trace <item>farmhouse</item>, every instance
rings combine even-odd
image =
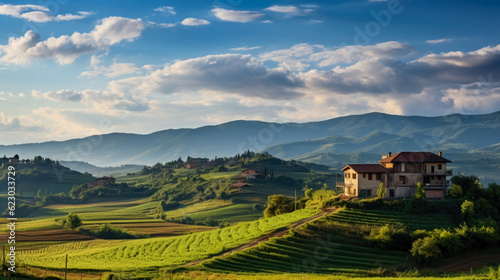
[[[390,153],[382,157],[378,164],[349,164],[342,169],[344,173],[344,184],[343,184],[345,195],[351,196],[366,197],[376,196],[377,188],[381,182],[388,189],[386,197],[409,197],[414,194],[417,183],[420,182],[424,184],[426,198],[443,198],[447,184],[446,176],[452,176],[452,170],[448,170],[446,164],[452,161],[442,157],[441,151],[438,156],[431,152],[401,152],[394,155]]]
[[[244,178],[245,176],[247,180],[252,179],[260,178],[262,176],[260,171],[259,171],[252,169],[248,169],[244,171],[243,170],[242,175]]]
[[[115,184],[115,181],[116,179],[112,177],[108,177],[104,176],[104,177],[96,179],[96,181],[89,183],[87,183],[87,187],[90,188],[91,188],[99,186],[105,186]]]
[[[14,157],[9,158],[9,164],[18,164],[20,161],[19,155],[16,154]]]

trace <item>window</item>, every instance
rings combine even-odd
[[[356,192],[357,193],[356,189],[353,190],[355,196],[356,194],[357,196]]]
[[[399,176],[399,181],[403,183],[401,184],[406,184],[406,176]]]
[[[372,173],[369,173],[368,176],[368,180],[372,180]]]
[[[406,168],[405,163],[401,163],[401,172],[405,172],[406,170]]]
[[[347,174],[349,173],[345,173],[344,176],[346,178],[347,178]]]
[[[438,164],[438,170],[442,170],[442,164]]]
[[[435,171],[435,167],[433,166],[431,166],[431,173],[434,173]]]
[[[368,197],[372,196],[372,191],[373,190],[369,189],[367,191],[366,189],[366,194]]]
[[[348,174],[348,178],[351,178],[351,174],[349,172]]]
[[[395,197],[395,193],[394,189],[390,189],[389,192],[389,197]]]
[[[380,173],[377,173],[376,176],[376,180],[380,181]]]
[[[357,177],[355,173],[351,174],[353,175],[353,179],[357,179],[355,178]]]
[[[363,178],[366,178],[366,173],[363,173]]]

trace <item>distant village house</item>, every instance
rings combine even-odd
[[[108,177],[104,176],[106,177],[99,178],[94,181],[95,182],[87,183],[87,187],[89,188],[93,188],[99,186],[105,186],[115,184],[115,181],[116,179],[112,177]]]
[[[376,196],[379,184],[382,182],[387,189],[386,197],[410,197],[414,194],[417,183],[420,182],[424,184],[425,194],[426,198],[443,198],[448,185],[447,176],[452,176],[452,170],[447,169],[447,163],[451,163],[451,161],[443,157],[441,152],[437,155],[430,152],[401,152],[394,155],[390,153],[382,157],[378,164],[349,164],[342,169],[344,173],[344,194],[348,196],[361,197],[371,197]]]

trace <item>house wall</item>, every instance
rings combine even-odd
[[[356,196],[359,194],[358,183],[359,178],[358,173],[351,169],[349,169],[344,172],[344,181],[345,185],[344,194],[350,196]],[[357,179],[353,179],[353,174],[355,174]]]
[[[396,173],[391,173],[389,177],[388,187],[414,187],[419,182],[423,182],[423,175],[420,173],[413,173],[400,172]],[[403,176],[407,179],[404,181],[400,180],[400,176]]]
[[[428,175],[434,175],[432,174],[441,175],[445,175],[446,169],[446,163],[429,163],[425,163],[423,172]],[[438,166],[441,164],[442,168],[440,171],[438,168]],[[434,167],[434,173],[430,172],[432,171],[432,167]]]
[[[425,197],[428,198],[443,198],[444,196],[444,190],[426,190],[425,193]]]
[[[380,173],[380,180],[377,180],[377,173],[361,173],[359,174],[358,187],[358,197],[360,194],[362,189],[367,190],[371,190],[371,195],[372,197],[377,195],[377,190],[381,182],[382,182],[386,185],[384,182],[386,181],[386,174]],[[369,180],[369,174],[372,174],[372,180]]]

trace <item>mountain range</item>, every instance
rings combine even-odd
[[[91,136],[79,139],[12,145],[0,145],[0,154],[12,155],[19,154],[21,158],[32,158],[37,155],[63,161],[80,161],[99,166],[117,166],[127,164],[150,164],[169,161],[182,157],[199,157],[232,156],[247,150],[266,151],[277,157],[285,159],[296,159],[326,165],[338,170],[344,163],[374,163],[386,152],[411,151],[421,151],[444,152],[444,156],[453,161],[458,171],[468,171],[473,165],[475,173],[487,178],[500,180],[500,112],[480,115],[470,115],[456,114],[433,117],[391,115],[380,113],[372,113],[334,118],[324,121],[300,123],[286,123],[282,124],[257,121],[234,121],[222,124],[191,129],[168,129],[145,135],[125,133],[115,133]]]

